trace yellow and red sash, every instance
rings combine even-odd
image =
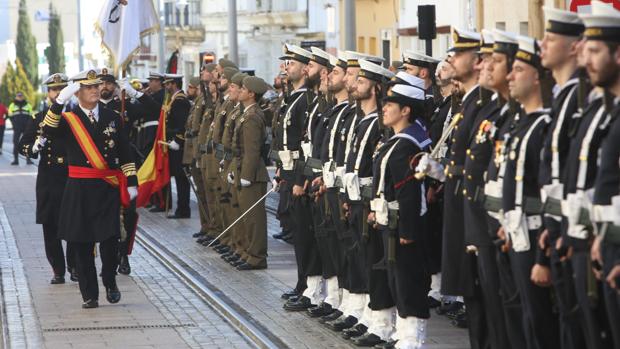
[[[117,169],[109,169],[108,165],[98,149],[86,128],[78,116],[72,112],[66,112],[62,114],[69,125],[75,138],[92,167],[69,166],[69,178],[98,178],[102,179],[114,187],[118,187],[120,192],[121,202],[125,208],[129,206],[129,195],[127,191],[127,179],[123,172]]]

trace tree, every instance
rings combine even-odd
[[[1,80],[0,87],[0,102],[7,105],[11,102],[15,95],[15,91],[13,89],[13,82],[15,78],[15,72],[11,63],[7,61],[6,70]]]
[[[37,86],[38,84],[38,57],[36,49],[36,40],[31,31],[31,27],[26,5],[26,0],[20,0],[19,7],[19,12],[17,28],[16,51],[16,55],[20,62],[22,63],[28,79],[32,85]]]
[[[49,74],[58,73],[65,73],[64,40],[60,20],[60,16],[53,7],[50,2],[50,19],[48,27],[49,46],[45,49],[45,53],[49,66]]]
[[[36,108],[41,98],[40,94],[37,94],[30,82],[20,61],[17,59],[14,66],[9,62],[8,62],[6,71],[2,78],[0,88],[0,101],[8,105],[14,99],[17,92],[22,92],[24,95],[26,100],[35,108]]]

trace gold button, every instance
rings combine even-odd
[[[468,190],[464,189],[463,188],[462,193],[465,197],[467,195],[467,191]]]
[[[471,175],[467,175],[467,179],[470,180],[474,179],[473,178]]]
[[[467,149],[466,152],[467,155],[471,154],[471,149]]]
[[[453,143],[457,141],[456,140],[455,138],[451,138],[453,139],[451,140]]]
[[[455,165],[455,162],[454,161],[450,161],[450,165],[453,166]]]
[[[48,161],[48,165],[52,164],[51,163],[51,161]]]
[[[470,155],[470,157],[473,161],[475,158],[475,156],[474,155]]]

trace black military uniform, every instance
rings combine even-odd
[[[180,149],[176,150],[169,147],[169,163],[170,173],[175,179],[177,194],[177,206],[174,214],[169,218],[189,218],[191,214],[189,205],[190,193],[190,188],[189,181],[183,167],[182,160],[185,129],[185,125],[190,111],[191,105],[187,97],[182,90],[178,89],[170,98],[170,101],[166,104],[164,108],[166,112],[166,141],[170,143],[174,142],[179,145]],[[174,74],[166,74],[164,83],[176,82],[178,87],[182,85],[182,75]],[[171,190],[168,185],[167,190]]]
[[[99,242],[102,262],[102,277],[108,301],[114,304],[120,300],[120,292],[117,287],[115,277],[117,265],[118,241],[120,234],[120,217],[121,201],[128,206],[130,198],[124,186],[137,187],[136,171],[130,146],[122,127],[122,121],[117,114],[98,105],[92,110],[87,110],[79,106],[70,113],[61,113],[63,105],[54,102],[44,119],[43,134],[54,140],[63,139],[65,143],[69,168],[69,177],[63,196],[59,221],[59,237],[73,243],[76,251],[76,265],[79,275],[79,283],[85,308],[98,307],[98,285],[93,253],[95,243]],[[101,81],[93,69],[76,75],[72,80],[83,86],[99,85]]]
[[[49,140],[41,147],[34,145],[41,136],[41,125],[47,112],[47,108],[33,116],[27,125],[19,143],[20,152],[28,158],[38,159],[40,155],[36,184],[36,224],[42,224],[46,256],[54,274],[51,284],[64,283],[65,267],[71,275],[71,280],[77,281],[77,273],[75,269],[75,258],[71,244],[67,242],[66,263],[62,243],[58,236],[58,222],[62,197],[67,179],[67,172],[66,151],[62,138],[55,141]],[[68,78],[63,74],[52,74],[44,84],[49,88],[61,88],[67,85]],[[48,101],[47,105],[51,105],[53,101]]]

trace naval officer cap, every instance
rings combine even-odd
[[[280,57],[280,60],[294,60],[306,64],[311,60],[313,56],[312,53],[296,45],[286,43],[283,47],[284,55]]]
[[[347,67],[360,67],[359,60],[365,60],[369,62],[373,63],[377,65],[382,65],[385,59],[381,57],[369,55],[362,53],[354,51],[345,51],[345,56],[347,60]]]
[[[164,79],[164,74],[158,73],[159,72],[154,72],[150,71],[149,74],[148,80],[159,80],[163,81]]]
[[[98,76],[103,82],[107,82],[116,83],[116,78],[113,73],[114,72],[106,67],[104,67],[98,70]]]
[[[326,67],[330,67],[329,55],[330,54],[325,51],[317,47],[312,46],[310,49],[311,49],[312,56],[311,60],[322,66]]]
[[[239,70],[235,68],[231,67],[227,67],[223,69],[223,76],[229,81],[231,81],[232,78],[237,72],[238,74]]]
[[[363,77],[380,83],[390,79],[394,76],[394,73],[380,65],[374,63],[363,59],[360,59],[358,62],[360,66],[360,70],[358,74],[359,77]]]
[[[234,74],[230,80],[230,82],[240,87],[242,86],[243,81],[246,77],[251,76],[248,74],[243,72],[239,72],[235,74]]]
[[[47,78],[43,84],[47,86],[48,88],[65,87],[68,83],[68,77],[64,74],[60,73],[56,73],[51,75]]]
[[[435,68],[440,61],[430,56],[416,52],[417,51],[408,50],[403,52],[403,58],[404,64],[407,64],[419,67],[426,68]]]
[[[330,64],[334,67],[338,66],[344,70],[348,69],[347,68],[347,56],[345,51],[339,50],[338,49],[336,57],[335,55],[334,58],[336,59],[330,59]]]
[[[387,92],[387,96],[383,100],[383,102],[392,102],[397,103],[403,106],[408,106],[415,110],[411,114],[418,116],[423,115],[426,99],[424,90],[413,86],[401,84],[396,84]]]
[[[583,22],[576,13],[569,11],[557,9],[552,7],[544,6],[543,9],[546,22],[545,23],[545,28],[546,32],[569,36],[581,36],[585,28]]]
[[[518,36],[517,38],[519,46],[518,45],[518,50],[515,56],[515,59],[522,61],[531,65],[538,69],[542,68],[540,54],[540,47],[537,40],[534,38],[526,36]]]
[[[232,61],[228,59],[224,58],[220,58],[218,61],[218,64],[223,68],[231,67],[237,69],[238,69],[238,66]]]
[[[391,67],[393,67],[398,70],[402,70],[404,69],[403,62],[398,60],[393,60],[391,63]]]
[[[497,29],[494,29],[493,32],[494,40],[493,51],[498,53],[502,53],[506,55],[511,57],[515,55],[519,47],[519,43],[515,34]]]
[[[183,75],[179,74],[164,74],[164,83],[176,82],[179,83],[182,81],[183,77]]]
[[[484,29],[482,29],[481,33],[480,48],[478,52],[478,53],[483,54],[492,54],[494,50],[494,42],[495,42],[492,30]]]
[[[610,5],[599,1],[592,1],[591,8],[591,14],[584,14],[579,16],[584,21],[585,29],[584,34],[587,40],[597,40],[620,43],[620,12]]]
[[[99,77],[98,72],[94,69],[85,70],[70,78],[71,81],[78,83],[83,86],[87,86],[98,85],[102,83],[102,81]]]
[[[261,78],[253,76],[249,76],[244,78],[242,83],[245,88],[251,92],[255,93],[257,96],[261,96],[270,89],[270,86]]]
[[[478,50],[480,45],[481,38],[479,33],[472,31],[454,27],[452,31],[452,36],[453,46],[447,51],[452,52],[456,52],[472,50]]]
[[[395,76],[393,76],[388,84],[390,86],[400,84],[413,86],[424,90],[425,82],[421,79],[413,75],[407,73],[403,71],[399,71]]]

